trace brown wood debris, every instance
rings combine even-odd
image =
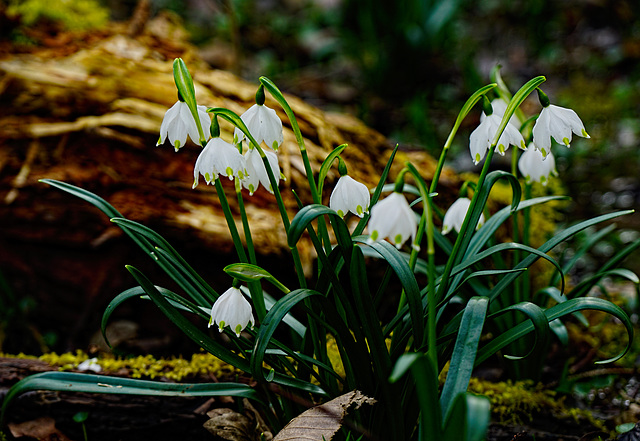
[[[208,259],[232,252],[232,244],[214,189],[202,183],[193,191],[193,166],[201,148],[190,143],[177,153],[167,144],[155,147],[163,114],[177,99],[172,72],[173,59],[182,56],[194,77],[199,105],[228,108],[239,114],[252,105],[258,82],[249,83],[225,71],[211,70],[198,57],[195,49],[181,39],[166,40],[165,35],[185,35],[171,20],[161,15],[147,22],[145,30],[128,35],[126,25],[112,25],[111,29],[83,39],[75,34],[73,49],[35,48],[29,53],[8,53],[0,62],[0,271],[18,274],[27,279],[15,289],[31,292],[83,291],[83,304],[91,303],[98,294],[110,289],[109,297],[118,293],[109,284],[115,271],[122,271],[123,256],[105,255],[105,244],[120,236],[120,232],[91,206],[37,181],[44,178],[58,179],[90,190],[107,200],[126,217],[158,230],[180,251],[204,252]],[[299,121],[313,170],[317,171],[328,153],[343,142],[349,145],[342,155],[354,178],[374,188],[393,147],[382,135],[351,116],[325,112],[291,95],[286,96]],[[261,189],[252,196],[244,196],[255,246],[262,256],[282,256],[288,249],[273,195]],[[276,109],[284,124],[284,141],[279,157],[286,181],[280,185],[291,219],[298,208],[291,190],[295,190],[306,204],[311,200],[298,147],[285,114],[268,95],[266,105]],[[435,161],[423,151],[400,151],[393,166],[392,177],[410,159],[428,180],[435,167]],[[300,242],[300,253],[309,272],[314,254],[306,238]],[[326,204],[338,171],[334,166],[326,181],[323,198]],[[446,169],[441,181],[444,187],[458,181],[455,175]],[[233,189],[225,179],[232,210],[238,212]],[[222,137],[230,140],[233,127],[222,121]],[[72,320],[68,327],[86,319]],[[125,254],[134,254],[129,247]]]

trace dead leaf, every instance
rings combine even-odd
[[[374,399],[363,394],[357,390],[345,394],[321,405],[311,408],[289,422],[276,436],[272,441],[287,441],[304,439],[305,440],[329,441],[342,426],[343,420],[350,410],[358,409],[362,404],[371,404],[376,403]]]
[[[13,436],[17,438],[27,436],[42,441],[71,441],[70,439],[56,428],[54,419],[49,417],[43,417],[35,420],[27,421],[19,424],[9,423],[8,426]]]
[[[221,439],[228,441],[260,441],[259,435],[256,430],[256,423],[246,416],[238,413],[226,408],[219,408],[206,413],[211,418],[203,426],[208,431]]]

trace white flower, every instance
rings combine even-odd
[[[498,97],[491,101],[491,105],[493,110],[493,113],[498,115],[501,119],[503,117],[509,103],[502,98],[503,97]],[[515,112],[510,119],[509,124],[513,125],[518,131],[522,125],[522,122]],[[481,123],[486,117],[484,111],[481,115],[480,119]]]
[[[572,132],[581,137],[590,138],[582,122],[574,110],[553,105],[549,105],[543,108],[533,128],[533,141],[536,149],[540,150],[545,157],[549,154],[551,147],[551,136],[556,142],[561,143],[569,147],[572,137]]]
[[[241,117],[247,128],[258,144],[264,141],[266,145],[276,150],[283,142],[283,131],[282,122],[274,110],[264,105],[254,104]],[[236,128],[234,132],[234,142],[240,142],[247,137],[242,130]]]
[[[235,175],[242,180],[247,174],[247,168],[244,156],[240,153],[236,147],[218,137],[210,140],[197,158],[194,169],[194,181],[193,188],[197,187],[199,180],[199,175],[202,174],[208,184],[216,180],[219,175],[227,176],[232,181]]]
[[[186,143],[187,135],[191,138],[193,142],[200,145],[200,137],[197,126],[186,102],[178,101],[166,112],[161,124],[160,135],[157,145],[163,144],[168,136],[171,143],[177,151],[180,148]],[[197,106],[197,110],[205,138],[208,140],[211,121],[205,106]]]
[[[370,234],[370,241],[374,241],[387,238],[399,249],[410,236],[414,242],[418,225],[416,215],[409,205],[404,195],[400,193],[394,192],[391,195],[375,204],[371,209],[371,217],[368,226]]]
[[[265,165],[257,149],[249,149],[245,154],[247,174],[242,180],[243,187],[248,189],[251,196],[256,191],[260,183],[271,193],[273,193],[273,189],[270,182]],[[276,185],[278,184],[280,177],[280,169],[276,153],[264,150],[264,152],[272,170],[276,181]]]
[[[474,130],[470,136],[470,151],[472,159],[476,165],[483,159],[495,136],[503,116],[493,113],[485,118],[478,127]],[[523,137],[513,124],[508,124],[500,137],[496,146],[496,150],[499,154],[504,155],[507,148],[512,145],[525,149],[526,147]]]
[[[471,201],[467,198],[458,198],[451,206],[445,214],[443,221],[442,234],[448,234],[453,228],[459,233],[469,208]],[[478,229],[485,223],[484,215],[481,213],[476,229]]]
[[[209,323],[209,328],[213,323],[217,324],[220,332],[222,332],[225,326],[229,326],[238,337],[241,331],[246,328],[249,323],[254,326],[254,319],[251,306],[238,288],[231,287],[217,299],[212,308],[211,313],[211,317]]]
[[[330,196],[329,207],[337,212],[339,216],[344,217],[347,212],[350,211],[360,217],[363,217],[364,213],[368,211],[370,200],[369,191],[366,186],[347,175],[343,175],[339,179],[335,187]]]
[[[101,372],[102,370],[101,366],[99,365],[97,361],[98,359],[94,357],[95,358],[88,359],[84,361],[77,366],[77,370],[82,371],[86,371],[90,370],[96,373]]]
[[[527,183],[532,181],[539,182],[546,186],[550,175],[557,175],[555,164],[555,160],[553,154],[549,151],[546,157],[544,156],[542,152],[534,148],[534,147],[531,143],[526,151],[521,156],[518,163],[518,167],[522,175],[524,176]]]

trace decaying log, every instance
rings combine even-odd
[[[100,311],[112,296],[133,285],[122,265],[135,262],[140,253],[94,207],[39,182],[43,178],[59,179],[90,190],[109,201],[126,217],[158,230],[181,252],[200,261],[193,265],[208,272],[207,277],[220,278],[222,290],[230,281],[218,271],[224,264],[233,262],[232,244],[214,189],[202,183],[193,191],[193,166],[201,148],[190,143],[176,154],[168,144],[155,148],[162,116],[177,99],[172,72],[173,58],[182,56],[194,77],[199,105],[230,108],[239,115],[253,103],[257,82],[249,83],[227,72],[209,69],[185,41],[163,37],[185,33],[160,17],[150,21],[145,30],[130,38],[125,26],[113,25],[109,32],[84,38],[76,37],[72,52],[45,48],[26,54],[13,54],[0,61],[0,268],[19,295],[35,297],[38,303],[38,324],[42,329],[55,328],[63,335],[70,335],[68,345],[89,339],[86,323],[98,324]],[[345,142],[349,145],[342,155],[354,178],[374,187],[393,147],[382,135],[351,116],[324,112],[291,95],[286,96],[299,121],[314,172],[333,148]],[[273,196],[261,189],[251,197],[245,196],[254,242],[263,263],[285,279],[293,279],[291,264],[281,265],[288,249]],[[291,190],[295,190],[305,204],[311,202],[304,170],[293,132],[283,110],[268,96],[266,104],[276,109],[284,124],[284,143],[278,156],[286,181],[280,185],[291,218],[298,209]],[[408,159],[429,179],[436,162],[424,152],[400,150],[391,173],[393,177]],[[309,241],[300,241],[300,252],[309,273],[314,254]],[[324,203],[338,174],[335,166],[326,180]],[[447,169],[442,176],[443,189],[457,182],[457,177]],[[226,181],[232,210],[238,213],[232,186]],[[231,139],[232,127],[222,121],[222,138]],[[139,264],[154,277],[153,268],[145,262]]]

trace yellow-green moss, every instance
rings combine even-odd
[[[472,378],[469,385],[469,391],[486,396],[491,402],[491,410],[493,418],[496,422],[507,424],[521,424],[533,421],[536,416],[542,412],[548,412],[556,419],[572,419],[578,423],[587,422],[595,428],[605,431],[606,427],[603,422],[597,419],[587,410],[567,407],[564,402],[564,397],[558,397],[555,391],[546,389],[540,386],[535,386],[531,380],[523,381],[491,382]]]
[[[106,25],[109,19],[109,11],[94,0],[10,0],[7,9],[7,15],[10,17],[18,17],[22,25],[27,27],[36,25],[43,20],[46,20],[60,24],[64,29],[71,30],[82,30],[98,28]]]
[[[169,380],[180,381],[199,376],[212,376],[218,378],[222,377],[227,378],[234,377],[241,372],[209,353],[192,354],[190,360],[181,357],[163,358],[157,359],[150,355],[127,358],[115,357],[111,355],[101,355],[96,361],[105,373],[125,373],[134,378],[141,378],[152,379],[161,377]],[[49,353],[38,357],[22,354],[14,355],[0,354],[0,356],[29,359],[38,359],[51,365],[62,371],[75,369],[81,363],[90,357],[80,350],[74,353],[57,354]]]

